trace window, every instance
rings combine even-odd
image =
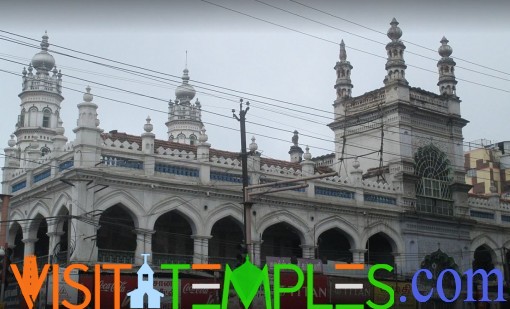
[[[47,108],[43,110],[43,119],[42,126],[46,128],[49,128],[50,126],[50,124],[51,110],[50,110]]]
[[[49,148],[45,146],[46,147],[42,147],[41,150],[41,156],[43,157],[47,155],[51,152]]]
[[[19,127],[23,127],[25,122],[25,109],[22,109],[21,113],[19,117],[18,124]]]
[[[186,139],[185,135],[182,133],[180,133],[177,137],[177,142],[180,143],[185,143],[185,139]]]
[[[467,170],[467,177],[477,177],[477,173],[476,169],[471,169]]]
[[[37,126],[37,119],[38,111],[37,107],[33,106],[29,109],[28,121],[28,125],[26,126],[33,127]]]
[[[431,144],[426,146],[419,148],[415,155],[415,174],[420,177],[416,190],[417,198],[417,211],[433,213],[443,215],[453,215],[453,204],[451,195],[450,184],[452,180],[451,171],[451,165],[447,155],[435,146]]]
[[[191,134],[189,138],[190,140],[190,145],[195,145],[197,138],[194,134]]]

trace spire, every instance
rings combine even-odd
[[[48,42],[49,37],[48,36],[46,31],[42,38],[42,40],[40,44],[41,48],[40,52],[34,55],[32,59],[31,63],[40,75],[40,73],[47,75],[50,70],[54,67],[55,63],[54,57],[50,54],[48,52],[49,43]]]
[[[352,90],[353,86],[351,82],[350,76],[352,68],[353,68],[349,61],[347,61],[347,57],[344,40],[341,40],[340,47],[340,52],[339,57],[340,61],[336,63],[335,68],[337,77],[336,82],[334,87],[337,93],[337,100],[343,100],[351,97]]]
[[[439,73],[439,80],[437,84],[439,87],[439,91],[441,95],[456,96],[456,86],[457,82],[455,78],[454,69],[456,64],[454,60],[450,57],[453,51],[451,47],[448,44],[449,41],[444,36],[440,42],[442,45],[439,47],[438,52],[441,57],[437,64],[438,69]]]
[[[299,142],[299,133],[296,129],[293,133],[294,134],[292,138],[292,140],[293,146],[291,146],[289,151],[290,157],[290,161],[293,162],[301,162],[302,160],[303,151],[299,145],[298,140]]]
[[[404,56],[405,45],[400,39],[402,35],[402,30],[398,26],[398,22],[394,17],[390,24],[391,26],[388,31],[387,35],[392,41],[386,45],[386,49],[388,57],[386,65],[387,75],[384,80],[384,83],[387,84],[394,82],[398,82],[403,83],[407,85],[408,83],[405,78],[405,70],[407,67],[405,63]]]

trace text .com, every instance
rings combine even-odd
[[[58,264],[51,265],[47,264],[38,269],[35,256],[25,257],[22,269],[13,264],[11,270],[18,284],[26,305],[30,309],[34,308],[45,281],[50,277],[52,282],[50,292],[46,286],[46,296],[51,295],[53,308],[69,308],[76,309],[101,307],[101,293],[94,293],[104,287],[100,277],[106,272],[113,273],[111,309],[130,308],[181,308],[180,289],[180,275],[195,271],[222,273],[216,282],[204,283],[198,279],[189,288],[197,293],[206,290],[216,291],[217,297],[205,303],[198,301],[190,306],[194,309],[259,308],[274,309],[286,308],[282,301],[286,295],[297,293],[305,293],[307,309],[360,309],[368,307],[374,309],[397,308],[408,301],[408,297],[412,296],[417,303],[427,303],[434,297],[445,303],[452,303],[460,300],[464,302],[505,302],[503,290],[503,275],[497,268],[488,272],[482,269],[468,270],[461,274],[452,269],[446,269],[433,273],[428,269],[421,269],[414,273],[411,282],[411,291],[406,295],[400,290],[380,278],[387,278],[393,271],[393,267],[386,264],[371,265],[367,273],[368,285],[385,293],[385,301],[368,300],[358,304],[316,302],[314,272],[314,264],[308,264],[302,267],[292,264],[276,264],[259,267],[253,264],[247,259],[245,263],[232,269],[229,265],[211,264],[161,264],[159,269],[171,278],[165,293],[158,289],[159,285],[154,283],[153,272],[147,261],[148,254],[144,254],[144,263],[137,269],[137,283],[136,288],[125,291],[126,287],[121,281],[121,274],[133,273],[134,266],[130,264],[99,264],[91,267],[83,264],[72,264],[62,269]],[[336,283],[333,288],[337,290],[362,290],[366,288],[363,283]],[[61,295],[63,284],[80,293],[80,298],[73,303]],[[93,271],[93,283],[91,287],[84,284],[73,276],[77,271],[83,273]],[[335,269],[344,271],[361,270],[368,266],[361,264],[335,264]],[[497,293],[489,293],[489,285],[496,286]],[[283,278],[290,274],[294,277],[291,283]],[[237,299],[237,308],[232,303],[233,297]],[[124,292],[124,300],[120,297]],[[166,303],[161,302],[166,298]]]

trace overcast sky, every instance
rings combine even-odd
[[[352,65],[353,97],[383,86],[386,57],[385,45],[390,40],[384,35],[393,16],[399,21],[406,47],[406,77],[411,86],[437,93],[437,49],[443,35],[449,39],[457,65],[457,94],[461,99],[462,117],[470,121],[464,129],[465,142],[485,138],[496,141],[509,140],[510,64],[508,58],[510,47],[510,2],[504,1],[328,1],[295,0],[336,16],[327,15],[287,0],[275,1],[266,0],[270,4],[320,22],[315,23],[252,0],[227,1],[207,0],[222,7],[198,0],[181,1],[128,1],[76,2],[64,1],[2,2],[0,12],[0,29],[39,40],[47,29],[50,43],[129,64],[169,74],[167,83],[147,79],[55,53],[59,52],[104,63],[113,63],[49,45],[58,67],[62,70],[64,87],[82,90],[90,84],[93,94],[152,108],[163,112],[147,110],[96,97],[101,126],[106,132],[115,129],[132,134],[142,134],[146,116],[152,116],[156,138],[166,139],[167,100],[175,98],[174,91],[185,64],[185,54],[187,49],[190,75],[204,110],[232,117],[231,108],[238,109],[237,99],[244,97],[251,101],[247,129],[256,136],[259,148],[266,157],[287,159],[293,130],[314,137],[300,136],[300,145],[309,145],[314,156],[330,153],[334,149],[332,132],[326,125],[332,121],[335,75],[334,67],[338,57],[340,40],[344,39],[347,46],[348,59]],[[21,90],[21,78],[1,71],[2,119],[0,126],[0,144],[5,148],[20,111],[18,94]],[[239,129],[237,120],[202,112],[212,148],[236,151],[240,150],[239,133],[216,125]],[[31,43],[38,43],[2,32],[0,38],[0,57],[28,64],[37,49],[5,41],[6,36]],[[61,114],[68,138],[73,141],[77,115],[77,104],[82,102],[82,94],[64,88]],[[0,69],[21,73],[23,65],[0,60]],[[109,89],[105,84],[162,99],[157,100]],[[214,87],[219,86],[252,94],[243,94]],[[265,22],[227,9],[235,10],[273,23]],[[281,128],[277,130],[262,127],[253,123]],[[262,105],[253,100],[263,101],[277,106]],[[274,140],[262,135],[278,138],[287,142]]]

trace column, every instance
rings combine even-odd
[[[253,258],[254,260],[252,262],[254,265],[261,266],[261,246],[263,242],[262,240],[258,241],[252,241],[253,251]]]
[[[315,259],[315,250],[317,247],[313,245],[300,245],[300,246],[302,249],[302,254],[303,258]]]
[[[36,238],[26,238],[22,240],[24,244],[24,254],[25,256],[34,255],[35,249],[35,244],[38,239]]]
[[[147,260],[149,264],[152,264],[152,236],[155,232],[154,230],[150,230],[138,228],[133,231],[137,236],[137,244],[135,252],[134,261],[134,265],[139,265],[143,264],[144,260],[142,254],[150,254]]]
[[[56,254],[55,250],[58,243],[59,244],[61,237],[64,233],[65,232],[59,231],[55,231],[51,232],[48,232],[47,234],[49,238],[49,255],[52,256],[55,252]],[[62,261],[52,260],[53,263],[57,263]],[[62,256],[57,256],[57,258],[61,257]],[[66,259],[66,257],[62,257],[65,259]],[[60,253],[60,249],[59,247],[59,251]]]
[[[208,263],[208,242],[211,237],[212,239],[212,236],[193,235],[191,237],[194,241],[194,246],[193,263]]]
[[[349,251],[352,253],[353,257],[353,263],[362,264],[366,263],[365,262],[364,260],[364,256],[367,251],[367,249],[350,249]]]

